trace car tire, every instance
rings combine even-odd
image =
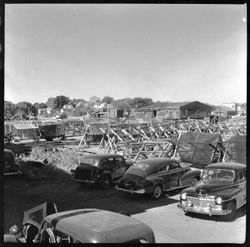
[[[162,187],[161,185],[156,185],[154,188],[152,195],[153,200],[154,199],[158,199],[162,196],[163,192]]]
[[[225,216],[226,220],[231,221],[235,220],[236,216],[236,205],[235,201],[232,201],[227,204],[227,209],[232,211],[228,214],[226,215]]]
[[[110,176],[107,175],[102,178],[100,183],[102,188],[107,189],[109,189],[111,187],[112,183]]]

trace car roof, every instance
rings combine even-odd
[[[117,154],[91,154],[93,155],[88,155],[84,157],[87,158],[91,158],[100,159],[114,157],[123,157],[121,155]]]
[[[150,159],[146,159],[138,161],[135,163],[140,163],[149,164],[150,166],[150,167],[154,168],[152,167],[157,167],[163,164],[174,162],[178,162],[178,160],[171,158],[154,158]]]
[[[237,170],[246,169],[246,165],[244,164],[232,162],[226,162],[222,163],[214,163],[207,166],[205,167],[208,168],[219,168],[224,169]]]
[[[49,215],[45,218],[46,222],[50,223],[54,225],[55,229],[65,234],[67,234],[80,241],[85,243],[92,242],[97,242],[116,243],[130,241],[134,239],[142,238],[145,239],[145,236],[153,233],[152,229],[145,224],[135,219],[121,214],[108,211],[104,210],[95,209],[89,208],[91,209],[82,209],[66,211]]]

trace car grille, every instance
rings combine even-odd
[[[192,205],[207,207],[208,206],[214,206],[215,204],[215,200],[214,198],[204,197],[198,197],[200,198],[192,197],[188,196],[187,199],[187,201],[192,203]]]
[[[77,169],[75,173],[75,179],[79,179],[83,180],[86,179],[90,179],[91,177],[91,170],[85,169]]]

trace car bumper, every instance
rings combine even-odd
[[[16,175],[21,174],[23,173],[21,171],[17,171],[15,172],[4,172],[4,176]]]
[[[93,184],[97,182],[98,181],[92,180],[86,180],[76,179],[72,179],[76,182],[89,184]]]
[[[178,207],[183,209],[186,212],[190,212],[202,214],[206,214],[210,216],[215,215],[226,215],[230,213],[230,211],[228,210],[223,210],[220,205],[212,206],[207,206],[207,207],[196,205],[189,206],[187,203],[178,203],[177,205]]]
[[[132,194],[142,194],[149,193],[145,190],[147,189],[137,189],[135,190],[131,189],[127,189],[121,188],[117,186],[115,186],[115,189],[118,191],[120,191]]]

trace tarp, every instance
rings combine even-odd
[[[246,136],[234,135],[236,136],[232,136],[228,141],[224,142],[224,146],[226,146],[227,150],[224,158],[225,162],[236,162],[246,164]]]
[[[177,142],[177,152],[182,162],[187,162],[193,164],[193,166],[200,167],[198,168],[204,167],[212,162],[214,150],[213,146],[217,147],[218,143],[222,143],[221,136],[218,134],[204,133],[198,132],[194,131],[196,132],[188,132],[184,134],[182,134],[180,138]]]

